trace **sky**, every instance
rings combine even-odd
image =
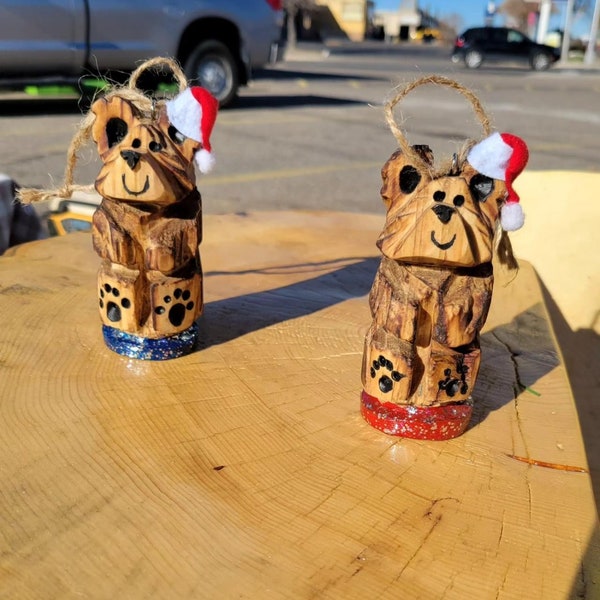
[[[461,29],[484,25],[485,11],[489,0],[420,0],[417,5],[439,19],[450,14],[457,14],[462,18]],[[560,2],[555,1],[555,7],[560,13],[552,16],[549,29],[564,29],[565,18],[564,11],[565,1]],[[588,17],[580,17],[575,19],[573,23],[572,36],[587,36],[590,26]],[[376,10],[397,10],[402,0],[375,0]],[[504,24],[502,15],[496,15],[493,24],[499,26]],[[495,0],[496,7],[501,5],[501,0]]]

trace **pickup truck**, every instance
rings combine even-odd
[[[237,95],[239,86],[249,83],[253,69],[265,66],[274,55],[281,24],[281,0],[0,0],[0,86],[5,88],[36,83],[62,83],[78,81],[82,76],[100,77],[131,72],[141,62],[154,56],[166,56],[178,59],[189,80],[210,90],[219,100],[222,106],[231,103]]]

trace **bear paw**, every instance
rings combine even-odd
[[[195,305],[194,301],[190,300],[191,293],[188,289],[183,291],[179,288],[176,288],[173,293],[173,297],[166,295],[163,297],[163,301],[166,306],[160,305],[155,308],[154,311],[157,315],[163,315],[168,309],[168,321],[175,327],[181,326],[186,316],[187,311],[193,310]]]
[[[129,309],[131,306],[131,300],[126,297],[122,297],[119,289],[107,283],[100,289],[99,305],[101,310],[106,310],[106,316],[109,321],[117,323],[122,319],[122,309]]]
[[[386,394],[392,391],[395,382],[398,382],[406,376],[395,369],[393,363],[382,355],[380,355],[377,360],[373,360],[370,370],[370,376],[374,379],[378,376],[378,386],[381,392]]]
[[[466,382],[466,373],[468,369],[467,365],[457,366],[457,372],[461,379],[452,376],[452,372],[450,368],[446,368],[444,371],[445,378],[438,382],[439,389],[445,391],[448,397],[452,398],[458,393],[465,395],[468,391],[468,386]]]

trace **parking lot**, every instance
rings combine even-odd
[[[236,106],[221,112],[211,140],[218,162],[216,171],[198,181],[207,213],[289,208],[322,209],[375,212],[379,210],[379,170],[396,145],[383,116],[382,105],[396,86],[426,74],[439,73],[456,79],[478,94],[497,129],[516,132],[528,141],[531,152],[530,169],[598,171],[600,150],[600,115],[597,110],[600,93],[600,78],[596,71],[555,69],[539,74],[525,68],[485,67],[473,72],[449,62],[449,48],[430,46],[391,46],[379,44],[335,46],[322,53],[321,47],[301,47],[284,61],[259,73],[250,87],[244,89]],[[61,181],[68,145],[81,117],[76,98],[6,94],[0,96],[0,169],[25,186],[54,186]],[[479,137],[481,133],[468,104],[458,95],[448,90],[422,89],[407,97],[397,113],[413,143],[429,143],[439,155],[453,152],[465,137]],[[92,183],[99,167],[92,146],[81,154],[78,183]]]

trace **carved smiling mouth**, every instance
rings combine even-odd
[[[134,196],[138,196],[148,191],[149,187],[149,178],[147,174],[146,178],[142,189],[138,191],[134,191],[130,190],[126,184],[125,180],[125,176],[123,173],[122,178],[122,183],[124,188],[127,193]]]
[[[456,239],[456,235],[455,233],[449,242],[443,243],[438,242],[435,237],[434,231],[431,231],[431,240],[436,247],[442,250],[447,250],[452,247]]]

